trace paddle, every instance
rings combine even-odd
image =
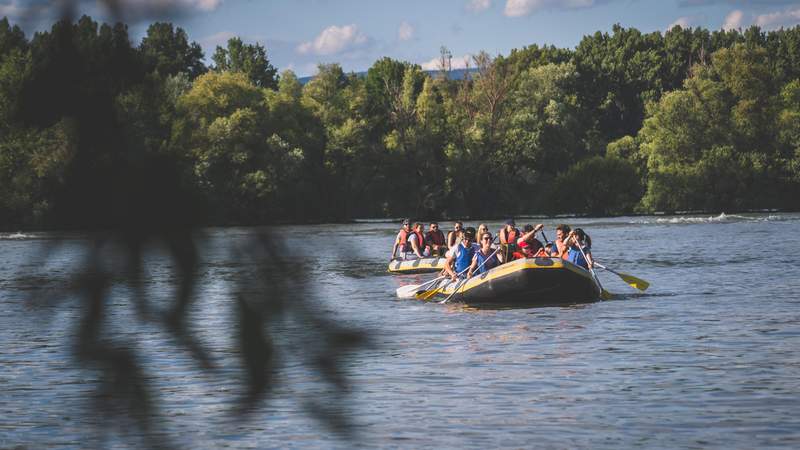
[[[620,277],[621,279],[634,288],[639,290],[644,291],[649,287],[650,283],[646,281],[631,275],[623,273],[618,272],[612,269],[606,267],[596,261],[595,260],[594,264],[599,267],[612,273]]]
[[[431,298],[431,297],[441,290],[440,288],[436,288],[431,290],[423,295],[419,297],[418,298],[422,300],[427,300]],[[456,275],[460,276],[464,274],[469,268],[470,267],[468,267],[463,270]],[[449,274],[439,278],[440,279],[445,278],[449,278]]]
[[[587,264],[589,270],[594,280],[601,291],[600,296],[602,300],[608,300],[612,298],[611,293],[605,290],[599,280],[595,272],[590,264],[588,259],[583,249],[580,244],[576,238],[575,246],[578,248]]]
[[[456,286],[453,292],[446,298],[439,303],[442,304],[447,303],[457,292],[461,286],[462,287],[468,279],[465,278],[461,284]],[[476,269],[476,271],[481,269],[485,264],[489,260],[494,257],[501,247],[496,248],[490,256],[484,259],[484,260]],[[497,238],[495,236],[495,241]],[[466,269],[465,270],[469,269],[469,267]],[[493,242],[494,244],[494,239]]]
[[[429,286],[431,286],[440,280],[448,277],[445,275],[428,281],[417,285],[409,285],[400,287],[396,291],[398,298],[414,298],[419,291],[424,291]]]

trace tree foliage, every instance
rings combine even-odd
[[[99,226],[132,216],[124,200],[133,189],[158,190],[158,184],[121,177],[127,167],[159,168],[160,182],[177,184],[210,223],[261,223],[273,221],[346,220],[356,217],[424,217],[493,216],[523,213],[563,213],[614,214],[634,212],[798,207],[800,176],[800,27],[765,32],[755,26],[741,32],[674,28],[662,34],[621,27],[584,37],[575,49],[530,45],[505,55],[476,54],[463,79],[448,78],[449,51],[442,49],[442,70],[427,74],[418,65],[389,58],[378,59],[363,75],[345,73],[338,64],[323,64],[305,85],[289,70],[278,77],[264,47],[233,38],[214,52],[211,70],[204,65],[201,47],[171,23],[153,23],[138,46],[131,44],[125,24],[100,24],[84,16],[74,22],[62,21],[28,39],[19,27],[0,19],[0,210],[5,226]],[[96,203],[116,206],[98,211]]]

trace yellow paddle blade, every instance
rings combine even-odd
[[[419,293],[416,296],[417,299],[422,300],[428,300],[438,292],[441,290],[437,288],[433,289]]]
[[[650,283],[646,281],[628,274],[620,273],[616,273],[620,278],[628,284],[635,288],[639,290],[644,291],[649,287]]]
[[[603,289],[601,292],[600,296],[602,300],[610,300],[613,296],[610,292]]]

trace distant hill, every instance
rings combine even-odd
[[[451,70],[448,74],[451,80],[459,80],[464,78],[465,76],[469,77],[478,69],[472,68],[467,69],[455,69]],[[314,76],[309,76],[305,77],[298,78],[299,82],[304,85],[314,78]],[[439,71],[437,70],[428,70],[423,72],[433,77],[438,75]],[[362,77],[366,76],[367,72],[359,72],[355,75]]]

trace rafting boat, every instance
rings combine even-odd
[[[442,300],[448,298],[452,301],[470,304],[493,304],[512,305],[516,304],[535,305],[559,305],[594,302],[600,298],[601,290],[589,271],[560,258],[523,258],[501,265],[471,279],[454,282],[448,279],[444,279],[422,291],[416,293],[417,299]]]
[[[401,259],[395,259],[390,262],[388,266],[388,272],[395,274],[417,274],[438,272],[444,269],[446,258],[444,257],[426,257],[422,258],[405,260]]]

